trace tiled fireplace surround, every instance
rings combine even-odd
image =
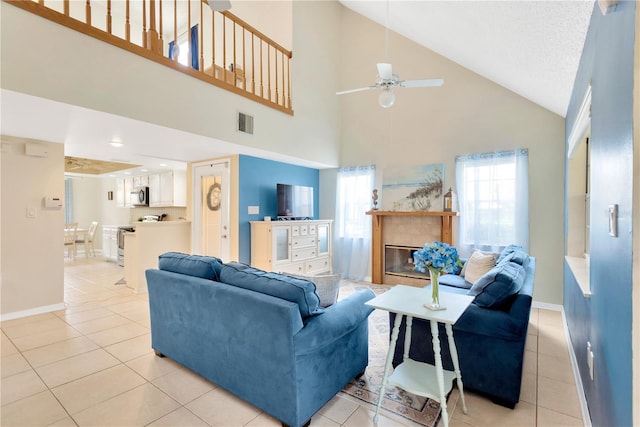
[[[440,217],[434,216],[389,216],[384,219],[385,220],[382,236],[382,244],[384,250],[384,245],[395,245],[421,248],[426,243],[436,241],[441,239],[441,230],[442,222]],[[383,276],[384,284],[394,285],[399,284],[422,287],[429,284],[428,280],[408,277],[401,277],[394,275],[385,274]]]

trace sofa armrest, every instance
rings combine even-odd
[[[530,296],[524,295],[518,295],[513,305],[517,305],[518,310],[505,311],[498,309],[493,309],[483,308],[473,304],[470,305],[459,319],[454,326],[454,330],[464,331],[473,334],[480,335],[508,340],[521,340],[525,338],[527,333],[531,300]]]
[[[324,313],[311,317],[306,319],[306,325],[294,336],[294,344],[297,356],[314,352],[323,347],[329,345],[360,326],[362,322],[366,322],[369,315],[374,309],[364,304],[365,302],[374,298],[373,292],[369,290],[362,290],[336,303],[325,309]]]

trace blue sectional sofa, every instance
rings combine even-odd
[[[453,327],[464,388],[476,391],[488,397],[496,403],[513,409],[520,396],[525,346],[531,308],[535,269],[535,258],[530,256],[519,247],[510,245],[499,256],[493,269],[483,277],[484,288],[480,292],[458,275],[441,275],[440,291],[476,295],[474,300]],[[413,319],[410,357],[415,360],[434,364],[431,333],[428,321]],[[445,369],[453,370],[448,343],[446,337],[444,327],[440,325],[442,360]],[[403,318],[400,332],[394,354],[393,365],[397,367],[402,361],[404,345],[405,323]],[[391,328],[396,315],[390,313]]]
[[[297,427],[308,424],[312,416],[352,379],[363,373],[368,363],[368,316],[373,310],[363,304],[374,296],[370,290],[361,291],[326,308],[319,308],[319,300],[312,282],[274,273],[269,273],[236,263],[223,264],[216,258],[174,253],[160,255],[159,268],[146,271],[149,295],[152,346],[158,355],[168,357],[276,418],[286,425]]]

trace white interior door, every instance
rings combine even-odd
[[[219,257],[225,262],[229,261],[230,248],[229,239],[229,165],[229,161],[210,162],[194,164],[193,171],[193,214],[192,253],[197,254]]]

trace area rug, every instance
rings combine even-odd
[[[369,318],[369,363],[364,375],[360,378],[352,380],[341,392],[373,405],[377,404],[382,381],[389,340],[389,327],[388,312],[375,309]],[[431,399],[415,395],[394,386],[387,385],[385,389],[382,409],[398,415],[421,425],[429,427],[435,427],[439,420],[441,411],[439,403]],[[389,286],[357,284],[359,282],[349,282],[343,281],[340,291],[340,299],[362,288],[368,288],[378,295],[388,290]]]

